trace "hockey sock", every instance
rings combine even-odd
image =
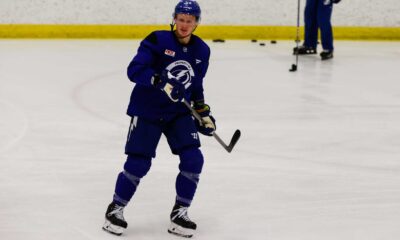
[[[114,202],[122,206],[126,206],[134,194],[140,182],[140,179],[146,175],[149,170],[151,166],[151,158],[138,155],[128,155],[127,159],[124,165],[124,172],[119,173],[116,184],[115,189],[115,193],[113,199]]]
[[[176,203],[182,206],[190,206],[192,200],[196,191],[204,161],[202,154],[198,148],[191,148],[183,150],[179,154],[180,160],[180,164],[179,166],[180,172],[177,177],[176,182],[176,192],[177,194]]]

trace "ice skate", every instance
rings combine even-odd
[[[320,53],[321,59],[322,60],[327,60],[333,58],[333,50],[324,50]]]
[[[169,233],[177,235],[182,237],[191,238],[193,235],[195,231],[197,226],[194,222],[190,220],[187,213],[188,207],[178,206],[180,205],[175,204],[172,211],[170,216],[171,220],[171,224],[168,230]]]
[[[307,47],[303,45],[302,46],[296,47],[293,49],[293,55],[296,55],[298,53],[299,55],[303,55],[316,54],[317,52],[316,48],[308,47]]]
[[[108,207],[105,216],[105,222],[103,226],[103,229],[108,232],[117,235],[121,235],[123,232],[127,227],[127,223],[124,218],[123,215],[123,211],[124,207],[120,206],[115,203],[111,203]]]

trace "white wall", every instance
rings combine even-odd
[[[25,24],[29,23],[36,24],[169,24],[171,17],[171,13],[178,0],[0,0],[0,24]],[[203,24],[214,25],[296,25],[297,0],[197,0],[203,9]],[[335,5],[333,20],[334,25],[343,26],[385,26],[400,27],[400,0],[342,0],[341,4]],[[306,0],[301,0],[301,13]]]

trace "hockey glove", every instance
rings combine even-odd
[[[205,104],[203,101],[199,101],[194,103],[194,108],[198,114],[202,117],[202,123],[201,123],[197,120],[195,120],[196,127],[199,132],[204,135],[208,136],[212,136],[214,131],[216,130],[216,126],[215,124],[216,120],[214,118],[211,114],[209,105]]]
[[[168,71],[164,71],[161,75],[155,74],[152,78],[152,84],[156,87],[160,89],[165,92],[168,97],[174,102],[181,102],[185,95],[185,86],[173,77]]]
[[[342,0],[333,0],[333,3],[337,4]]]

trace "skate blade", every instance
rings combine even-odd
[[[328,57],[321,57],[321,59],[322,61],[332,59],[333,57],[334,56],[330,56]]]
[[[125,229],[125,228],[112,224],[110,221],[106,220],[103,226],[103,230],[104,230],[110,233],[118,236],[122,235],[122,234]]]
[[[195,230],[193,229],[184,228],[172,222],[168,230],[169,233],[176,235],[181,237],[190,238],[194,235]]]

